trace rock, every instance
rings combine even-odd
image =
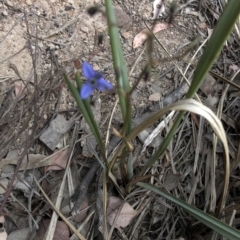
[[[124,27],[124,25],[128,25],[131,21],[131,20],[130,16],[126,13],[119,7],[114,7],[114,9],[117,25],[119,27]],[[105,7],[102,7],[101,9],[104,13],[105,11]]]
[[[154,148],[158,148],[162,142],[164,138],[159,135],[157,135],[152,141],[149,145],[149,146]],[[138,134],[138,137],[140,141],[144,144],[145,141],[149,136],[150,135],[148,130],[143,130],[142,132]]]
[[[7,0],[6,3],[7,6],[13,7],[13,5],[11,1],[9,0]]]
[[[93,64],[93,69],[96,71],[100,71],[100,68],[98,64]]]
[[[124,32],[120,34],[122,35],[122,37],[126,39],[130,38],[131,36],[131,32]]]
[[[119,7],[114,7],[115,14],[117,25],[118,27],[122,27],[127,24],[131,21],[131,18]]]
[[[2,12],[3,16],[8,16],[8,12],[5,10]]]
[[[32,0],[26,0],[26,4],[29,6],[31,6],[33,4]]]
[[[144,130],[138,134],[138,137],[141,142],[144,143],[144,142],[147,138],[149,136],[149,132],[146,130]]]
[[[71,123],[65,119],[65,118],[60,115],[58,115],[50,124],[49,126],[43,133],[40,137],[40,140],[49,148],[53,151],[58,143],[59,143],[64,134],[68,132],[71,128],[72,127],[72,123]]]
[[[198,25],[199,27],[199,28],[203,29],[207,29],[207,24],[204,22],[203,22]]]
[[[172,73],[168,73],[167,75],[166,73],[166,77],[170,79],[172,78]]]
[[[71,6],[65,6],[65,11],[69,11],[73,9],[75,9]]]
[[[149,101],[156,101],[156,102],[160,100],[160,93],[154,93],[149,96]]]

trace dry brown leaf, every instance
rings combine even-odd
[[[138,211],[134,210],[131,206],[131,205],[119,198],[112,196],[109,197],[109,202],[107,210],[108,220],[108,221],[111,225],[115,222],[115,227],[121,227],[123,228],[127,226],[131,223],[131,221],[138,213]],[[118,215],[118,218],[115,220],[115,217]],[[120,211],[119,215],[118,213]]]
[[[46,167],[45,171],[47,172],[51,170],[62,170],[66,168],[67,163],[68,159],[69,150],[68,148],[66,149],[62,151],[61,151],[55,155],[52,156],[51,159],[54,163],[50,166]]]
[[[215,93],[217,88],[217,84],[215,79],[209,74],[207,74],[204,81],[203,82],[200,88],[204,93],[207,97],[209,94],[213,96]]]
[[[74,216],[73,217],[73,221],[77,222],[78,223],[82,222],[86,218],[88,209],[89,203],[87,198],[85,198],[82,203],[79,209],[79,213]]]
[[[56,228],[54,234],[53,240],[67,240],[71,239],[69,237],[70,234],[68,226],[62,221],[57,221]],[[37,236],[36,236],[35,240],[40,240],[44,239],[44,236],[49,225],[50,221],[50,219],[44,219],[41,223],[37,232]]]
[[[29,154],[27,159],[27,156],[24,158],[19,170],[30,169],[38,168],[39,167],[48,166],[54,164],[53,160],[52,159],[48,159],[45,161],[41,161],[43,160],[47,157],[46,156],[39,154]],[[18,161],[19,157],[14,157],[16,158],[6,158],[1,160],[3,161],[0,161],[0,169],[4,166],[10,164],[16,165]]]
[[[150,32],[146,29],[144,29],[138,33],[135,37],[133,41],[133,48],[136,48],[140,46],[146,41],[148,37],[148,32]],[[159,23],[154,26],[153,30],[152,30],[154,34],[160,31],[168,28],[169,26],[169,24],[165,23]]]

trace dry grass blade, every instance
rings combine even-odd
[[[153,114],[146,119],[133,130],[127,139],[129,142],[135,137],[142,131],[150,126],[156,121],[169,111],[175,110],[176,111],[187,111],[195,113],[200,115],[207,119],[216,134],[222,142],[224,151],[224,168],[225,172],[224,177],[224,185],[222,194],[222,198],[220,202],[220,205],[218,209],[218,214],[221,212],[225,204],[226,200],[227,193],[229,181],[229,170],[230,172],[229,165],[230,167],[229,160],[229,153],[226,135],[221,122],[211,110],[207,107],[203,105],[192,99],[185,99],[187,100],[182,100],[163,109],[158,112]],[[118,155],[120,154],[124,147],[123,143],[118,149],[112,160],[111,164],[113,164]]]
[[[85,225],[87,225],[88,222],[94,214],[95,212],[95,210],[93,211],[90,213],[89,213],[87,217],[84,221],[79,227],[77,230],[79,232],[83,229]],[[74,233],[70,238],[70,240],[76,240],[76,236]]]
[[[164,50],[167,54],[169,58],[169,62],[172,58],[172,56],[171,55],[161,42],[154,34],[153,35],[155,39],[158,43]],[[190,87],[190,83],[189,81],[178,65],[177,65],[174,60],[173,63],[178,70],[181,75]],[[200,102],[201,102],[201,101],[198,96],[199,95],[195,94],[196,99]],[[149,30],[151,29],[147,26],[146,22],[145,24],[148,29]],[[160,62],[161,64],[161,59]]]
[[[217,113],[218,118],[221,119],[223,106],[223,103],[229,87],[229,85],[227,85],[222,93],[221,98],[219,102]],[[215,134],[214,133],[213,140],[213,161],[212,163],[213,165],[211,169],[212,169],[212,177],[215,176],[216,161],[216,156],[217,138]],[[213,198],[210,205],[210,211],[215,211],[216,197],[216,191],[214,187],[211,192],[212,192],[212,198]],[[226,186],[226,177],[225,175],[224,193],[223,191],[222,199],[226,199],[225,200],[222,204],[221,209],[223,209],[225,205],[225,202],[227,197],[228,191],[227,192],[228,186]],[[228,172],[228,179],[230,176],[230,166],[228,163],[228,170],[226,171],[226,175]],[[234,74],[234,75],[231,80],[233,81],[236,75],[238,74],[240,70]],[[215,185],[215,183],[216,182],[212,181],[212,184]],[[225,163],[226,165],[226,162]]]
[[[62,200],[64,196],[63,193],[66,184],[67,174],[68,176],[68,171],[70,171],[70,168],[69,168],[72,156],[73,156],[73,152],[76,141],[77,133],[78,135],[79,125],[79,121],[75,126],[73,137],[70,146],[70,150],[71,150],[70,154],[64,175],[62,180],[57,198],[55,205],[55,208],[59,209],[61,205]],[[50,223],[48,227],[48,229],[45,235],[44,239],[48,240],[52,240],[53,239],[56,226],[58,218],[58,216],[56,212],[53,212]]]
[[[54,210],[62,219],[67,225],[79,238],[79,239],[84,240],[86,240],[78,231],[65,217],[58,209],[58,207],[57,209],[51,200],[50,200],[44,191],[39,184],[35,178],[35,182],[38,187],[41,191],[48,202]]]
[[[230,167],[228,149],[228,145],[226,137],[225,132],[221,123],[221,122],[214,114],[210,109],[200,104],[197,104],[197,102],[194,103],[195,102],[190,101],[190,106],[193,102],[193,107],[191,110],[187,104],[189,103],[183,103],[183,108],[189,111],[199,114],[207,119],[211,125],[216,135],[221,139],[224,149],[224,161],[225,167],[224,186],[221,200],[220,205],[218,209],[218,213],[220,213],[224,207],[225,205],[227,195],[228,191],[228,187],[230,174]],[[186,101],[188,100],[184,100],[182,101]],[[179,107],[180,111],[181,107]]]
[[[104,169],[102,175],[103,173],[103,184],[102,182],[103,186],[103,227],[104,235],[104,239],[109,240],[110,240],[109,232],[108,230],[107,213],[107,205],[108,199],[107,194],[108,196],[107,192],[108,194],[107,187],[107,182],[108,176],[107,178],[107,173],[106,169]]]
[[[144,143],[143,149],[142,152],[144,152],[146,148],[153,140],[156,136],[162,132],[162,131],[166,126],[170,120],[170,118],[171,120],[173,116],[175,112],[176,111],[172,111],[164,120],[159,123],[159,124],[154,130],[147,138]]]
[[[133,239],[136,229],[139,228],[141,222],[142,220],[143,222],[144,218],[148,212],[148,208],[149,208],[151,203],[150,199],[147,199],[146,201],[146,205],[142,212],[141,213],[136,221],[136,222],[132,229],[131,234],[129,239]]]

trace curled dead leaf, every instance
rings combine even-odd
[[[79,213],[73,216],[73,221],[79,223],[83,221],[87,216],[87,214],[89,203],[87,198],[85,198],[79,208]]]
[[[51,170],[61,170],[65,169],[67,164],[68,158],[69,149],[68,148],[64,150],[59,152],[55,155],[54,155],[50,158],[53,160],[54,164],[55,165],[53,165],[46,167],[46,172],[50,171]]]

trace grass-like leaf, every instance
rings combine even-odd
[[[223,45],[230,34],[233,27],[240,13],[240,1],[229,1],[224,10],[215,28],[204,52],[197,66],[192,83],[186,97],[188,98],[192,98],[198,90],[204,79],[204,78],[210,69],[212,65],[218,56],[221,50]],[[184,113],[180,112],[176,118],[174,123],[168,134],[153,156],[149,160],[146,164],[141,173],[142,175],[145,170],[149,167],[164,153],[168,146],[176,131]],[[229,162],[225,162],[225,177],[224,188],[220,205],[219,209],[217,214],[219,214],[224,206],[228,186],[229,178]]]
[[[64,74],[64,78],[78,106],[82,113],[90,128],[98,143],[100,150],[105,161],[106,161],[105,156],[105,149],[99,130],[94,118],[94,117],[89,100],[88,99],[84,100],[81,99],[79,95],[79,91],[70,80],[66,74]],[[82,81],[79,72],[77,72],[75,77],[78,87],[81,87],[82,85]]]
[[[218,219],[194,207],[175,197],[161,190],[150,184],[145,183],[141,182],[139,182],[135,185],[139,185],[138,186],[154,192],[167,199],[173,202],[184,209],[186,211],[192,216],[203,223],[204,224],[225,237],[232,240],[239,240],[240,238],[240,232],[234,228],[224,223]]]
[[[203,54],[200,59],[195,72],[192,83],[186,97],[188,98],[192,98],[202,83],[206,75],[210,69],[212,65],[218,56],[221,50],[224,43],[225,43],[233,28],[235,23],[239,16],[240,12],[240,1],[230,0],[226,6],[214,30]]]
[[[111,0],[105,0],[106,8],[106,12],[111,45],[113,61],[114,69],[116,77],[119,99],[120,104],[123,118],[126,132],[127,136],[131,130],[131,105],[129,99],[130,86],[129,83],[127,69],[119,37],[119,34],[118,29],[116,23],[116,19],[114,13],[113,5]]]

